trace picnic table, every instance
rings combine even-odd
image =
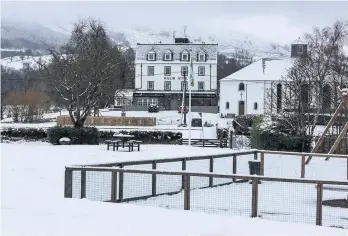
[[[127,142],[130,138],[134,138],[135,137],[134,135],[122,134],[114,134],[113,136],[114,138],[118,138],[120,139],[122,143],[122,147],[124,148],[125,146],[125,142]]]

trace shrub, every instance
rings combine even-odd
[[[100,134],[97,128],[93,127],[88,127],[76,128],[68,126],[54,126],[56,127],[52,127],[47,130],[47,134],[49,142],[53,144],[59,144],[59,140],[64,137],[68,137],[71,141],[71,144],[82,144],[97,145],[99,144]]]
[[[121,132],[119,133],[134,135],[136,140],[139,140],[146,144],[173,144],[178,142],[182,137],[182,133],[178,132],[173,132],[153,131],[145,131],[139,130],[127,131],[123,130],[118,132]],[[102,140],[111,139],[116,132],[112,131],[100,131],[100,137]]]
[[[20,128],[16,129],[10,128],[9,129],[3,130],[1,132],[1,136],[9,138],[22,138],[30,140],[42,140],[46,138],[47,137],[47,133],[43,129],[31,128]]]
[[[238,116],[234,119],[233,123],[233,127],[235,131],[235,134],[240,135],[245,135],[249,136],[250,134],[250,130],[253,125],[254,121],[263,116],[261,115],[257,115],[249,114],[247,115]]]
[[[267,116],[258,118],[254,122],[251,131],[251,147],[258,149],[276,150],[283,151],[293,151],[306,152],[310,151],[311,145],[311,136],[304,133],[296,132],[285,127],[283,122],[276,117],[272,117]]]

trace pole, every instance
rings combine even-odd
[[[191,129],[192,119],[191,104],[191,89],[192,91],[191,86],[192,88],[191,83],[191,79],[192,79],[191,77],[193,76],[192,73],[193,72],[191,67],[190,85],[189,86],[189,112],[190,116],[189,114],[190,119],[189,124],[189,136],[188,145],[191,146]],[[192,58],[190,54],[190,66],[192,63]]]
[[[184,114],[184,121],[183,121],[185,126],[187,125],[186,120],[186,88],[187,90],[186,86],[187,82],[186,81],[186,73],[184,70],[184,91],[183,102],[183,106],[181,112],[185,113]]]

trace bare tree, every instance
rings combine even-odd
[[[346,68],[347,64],[343,52],[343,46],[348,36],[347,23],[338,21],[331,27],[327,27],[322,29],[314,28],[312,33],[304,35],[308,45],[308,52],[301,57],[293,59],[293,65],[287,70],[287,74],[268,91],[268,101],[267,106],[269,111],[277,111],[282,118],[297,135],[303,135],[307,134],[313,137],[314,131],[317,124],[319,115],[324,113],[333,109],[333,99],[328,98],[333,94],[338,81],[346,77],[346,70],[341,68]]]
[[[51,63],[46,63],[41,60],[38,63],[40,71],[49,79],[52,85],[59,94],[66,102],[66,106],[73,123],[76,128],[82,127],[92,108],[98,107],[100,102],[104,99],[107,94],[115,94],[115,90],[124,88],[124,81],[121,79],[122,55],[115,46],[113,49],[103,24],[94,20],[88,19],[77,23],[73,29],[69,43],[58,50],[52,49],[48,49],[52,59]]]

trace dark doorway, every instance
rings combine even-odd
[[[245,102],[243,101],[239,101],[239,114],[240,116],[245,114]]]

